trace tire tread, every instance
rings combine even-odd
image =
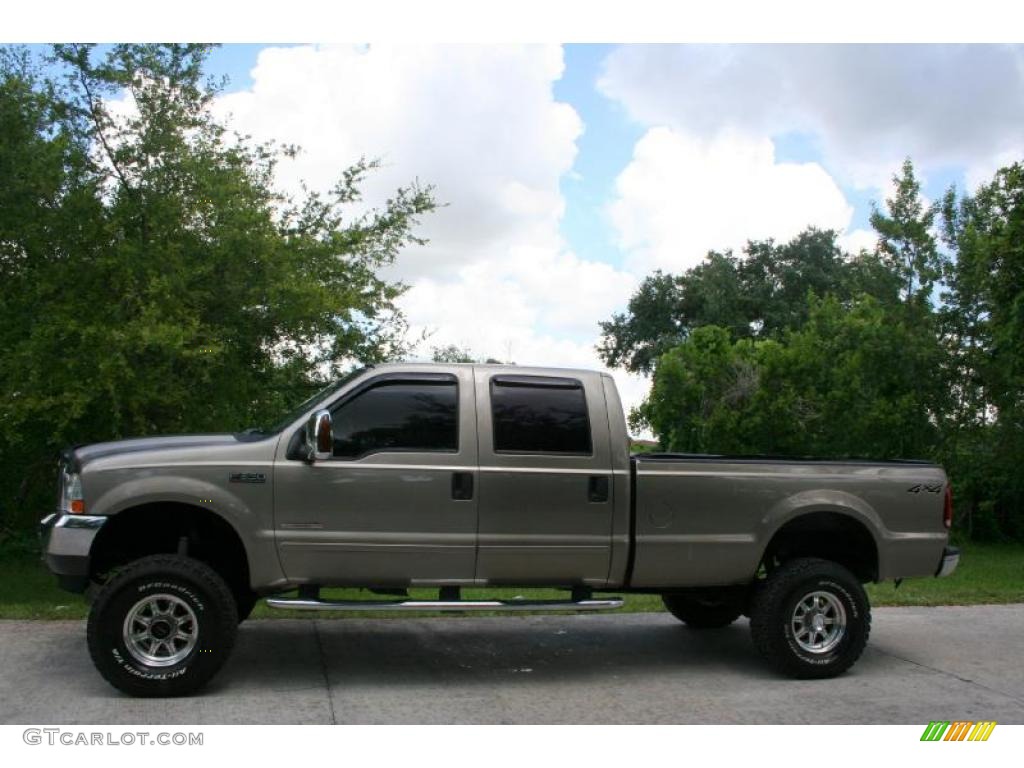
[[[87,642],[91,658],[100,674],[113,686],[131,695],[139,697],[166,697],[186,695],[200,688],[213,677],[227,659],[236,639],[238,620],[235,599],[225,580],[209,566],[199,560],[177,555],[164,554],[147,556],[128,564],[100,589],[91,607],[87,625]],[[143,680],[125,675],[112,664],[101,637],[104,615],[111,602],[117,598],[122,588],[130,582],[148,576],[160,576],[166,578],[181,577],[201,585],[215,600],[214,612],[204,620],[219,622],[219,644],[222,650],[203,666],[204,675],[188,675],[171,680]]]
[[[850,668],[862,655],[870,635],[871,623],[870,605],[861,585],[854,575],[840,564],[819,558],[797,558],[782,565],[754,590],[750,615],[750,627],[752,639],[759,654],[780,673],[799,679],[818,679],[836,676]],[[790,591],[802,581],[823,576],[830,576],[859,592],[864,604],[863,631],[839,663],[812,667],[802,662],[790,652],[782,635],[777,631],[778,612]]]

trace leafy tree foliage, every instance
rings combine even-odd
[[[358,189],[375,164],[365,161],[339,171],[337,184],[328,195],[283,196],[273,188],[274,167],[297,150],[258,144],[232,133],[213,118],[210,108],[217,89],[202,76],[208,45],[116,45],[102,55],[89,45],[58,45],[44,75],[24,53],[7,49],[0,64],[0,285],[0,503],[7,529],[49,505],[49,481],[57,449],[65,445],[148,433],[239,429],[279,412],[352,363],[383,360],[402,353],[405,325],[394,304],[403,287],[378,274],[414,236],[416,220],[435,206],[429,190],[415,185],[398,190],[382,209],[366,211]]]
[[[943,332],[949,350],[948,385],[955,402],[945,429],[947,436],[943,457],[960,484],[961,508],[966,511],[969,530],[986,538],[1002,533],[1024,538],[1024,477],[1019,469],[1024,461],[1024,166],[1016,163],[997,172],[993,180],[971,195],[959,196],[951,189],[942,202],[943,237],[952,256],[947,264],[946,289],[941,313]]]
[[[751,440],[749,425],[742,420],[749,412],[760,386],[759,356],[768,342],[754,342],[749,339],[733,341],[728,329],[713,325],[696,328],[684,341],[660,357],[649,397],[632,416],[631,424],[634,428],[646,425],[653,427],[661,446],[669,451],[745,453]]]
[[[477,363],[501,365],[515,365],[514,361],[504,361],[493,357],[479,358],[469,349],[452,344],[438,347],[432,347],[432,361],[438,363]]]
[[[788,329],[799,327],[808,319],[808,293],[834,295],[847,300],[864,292],[887,304],[898,303],[899,281],[876,254],[863,253],[852,257],[842,254],[833,231],[810,228],[789,242],[781,245],[770,241],[749,241],[742,256],[712,251],[702,263],[678,276],[657,272],[645,279],[630,301],[626,312],[614,315],[610,321],[601,323],[602,337],[598,350],[607,365],[649,374],[660,355],[682,341],[698,326],[713,325],[728,329],[734,337],[760,339],[777,337]]]
[[[659,361],[650,396],[638,414],[654,429],[662,445],[671,450],[718,453],[758,453],[841,457],[860,456],[887,458],[927,455],[935,440],[935,427],[929,417],[942,400],[941,383],[934,380],[934,367],[942,352],[937,338],[919,325],[893,322],[892,312],[870,297],[861,298],[848,307],[833,297],[810,300],[808,320],[798,329],[787,332],[781,340],[733,340],[726,329],[703,325]],[[928,388],[919,387],[920,381],[936,382]],[[906,355],[907,348],[917,350],[913,356]]]
[[[871,224],[879,235],[878,252],[885,262],[901,280],[903,297],[921,303],[927,303],[941,273],[941,261],[933,232],[936,210],[933,206],[925,206],[920,195],[920,184],[916,179],[911,161],[906,159],[900,173],[892,178],[897,192],[886,201],[887,213],[875,208],[871,217]]]
[[[432,348],[432,361],[438,363],[473,363],[477,361],[473,354],[468,349],[460,347],[454,344],[450,344],[445,346]]]

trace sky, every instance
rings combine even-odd
[[[1024,156],[1024,47],[992,45],[773,45],[311,46],[227,45],[210,55],[209,72],[230,79],[215,108],[224,119],[256,138],[298,144],[304,151],[279,169],[278,182],[284,189],[328,189],[344,168],[365,155],[383,163],[365,185],[367,204],[381,203],[397,187],[415,181],[432,184],[442,208],[424,218],[419,231],[430,243],[406,250],[387,273],[411,286],[399,302],[414,331],[430,334],[417,353],[429,359],[431,347],[455,344],[477,355],[536,365],[602,368],[595,350],[601,321],[624,309],[638,283],[655,269],[678,273],[699,263],[709,249],[741,249],[747,239],[788,239],[809,225],[836,230],[847,249],[874,248],[868,220],[873,200],[881,204],[890,193],[892,175],[908,155],[914,161],[927,199],[936,200],[951,184],[971,190],[1002,166]],[[628,408],[640,403],[649,385],[642,378],[613,371]]]

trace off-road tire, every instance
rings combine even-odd
[[[779,672],[797,679],[819,679],[837,676],[851,667],[863,653],[870,631],[871,617],[869,600],[859,580],[846,568],[834,562],[816,558],[799,558],[787,562],[772,571],[766,580],[755,589],[750,616],[751,635],[758,652]],[[839,604],[845,614],[845,630],[832,649],[822,652],[811,652],[795,637],[794,626],[795,611],[801,600],[815,593],[823,593]]]
[[[87,634],[89,652],[98,671],[111,685],[128,694],[139,697],[172,697],[194,693],[212,678],[228,658],[236,638],[238,619],[235,599],[225,581],[207,565],[195,559],[173,555],[155,555],[142,558],[127,565],[102,587],[92,605],[88,621]],[[196,625],[194,645],[184,658],[169,666],[155,666],[144,663],[128,647],[126,621],[133,608],[149,595],[170,595],[193,613]]]
[[[666,594],[662,596],[666,610],[689,627],[695,629],[713,629],[725,627],[733,623],[741,614],[741,606],[735,604],[731,601],[708,599],[688,595]]]

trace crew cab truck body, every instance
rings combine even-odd
[[[631,455],[622,407],[611,376],[589,371],[480,365],[391,364],[360,370],[304,404],[274,427],[237,434],[147,438],[77,447],[63,455],[58,510],[43,520],[44,558],[65,588],[90,594],[89,648],[98,669],[115,686],[136,695],[173,695],[194,691],[214,674],[229,654],[237,627],[261,596],[274,606],[322,610],[602,609],[620,606],[618,598],[594,599],[594,592],[661,593],[670,612],[695,629],[722,626],[748,614],[757,648],[779,670],[798,677],[830,677],[848,668],[864,650],[871,620],[863,582],[945,574],[955,569],[959,553],[946,545],[952,512],[947,478],[941,468],[924,462],[815,461],[802,459],[665,454]],[[462,601],[460,587],[543,586],[567,589],[563,602]],[[320,587],[362,586],[389,598],[343,603],[320,599]],[[437,601],[402,599],[407,587],[438,587]]]

